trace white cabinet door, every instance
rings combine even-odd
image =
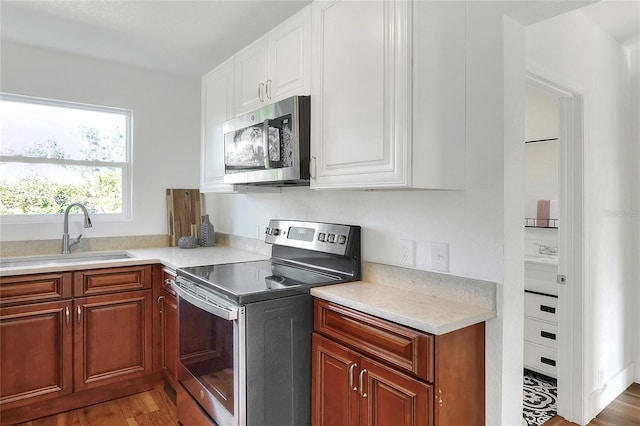
[[[201,192],[233,192],[233,185],[224,184],[224,143],[222,126],[224,122],[234,116],[233,106],[234,70],[234,62],[232,57],[202,78],[202,105],[201,166]]]
[[[267,61],[267,34],[248,46],[239,52],[234,56],[235,68],[235,113],[238,115],[255,109],[263,105],[266,100]]]
[[[308,6],[303,9],[239,52],[235,56],[235,111],[236,115],[242,114],[293,95],[307,95],[310,91],[310,78],[311,8]]]
[[[311,39],[311,7],[308,6],[268,33],[268,66],[267,79],[265,83],[266,97],[267,102],[277,101],[293,95],[308,95],[310,91],[310,61]]]
[[[312,177],[311,186],[315,188],[337,188],[406,187],[411,185],[410,116],[411,83],[409,50],[410,4],[404,1],[366,2],[340,1],[331,2],[313,1],[312,6],[312,66],[311,111],[312,117],[311,132]]]

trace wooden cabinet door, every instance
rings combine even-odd
[[[224,140],[223,123],[234,116],[233,102],[234,104],[234,60],[231,58],[203,77],[202,82],[201,107],[202,111],[201,172],[201,192],[233,192],[233,185],[224,184]]]
[[[274,102],[295,95],[308,95],[310,91],[310,61],[311,39],[311,8],[307,6],[268,33],[268,74],[265,84],[266,102]]]
[[[79,298],[74,301],[73,319],[75,323],[74,338],[74,383],[76,391],[94,388],[111,383],[121,381],[151,373],[152,369],[152,297],[151,290],[142,290],[108,295]]]
[[[265,35],[249,45],[234,56],[234,72],[235,78],[234,89],[235,103],[234,108],[236,116],[262,106],[266,100],[267,58],[267,35]]]
[[[410,114],[411,87],[409,2],[399,1],[370,2],[336,1],[313,1],[312,6],[312,67],[314,71],[311,82],[311,141],[312,175],[311,186],[315,188],[367,188],[406,187],[411,185]]]
[[[0,309],[0,408],[4,410],[72,393],[72,336],[72,326],[70,319],[71,301],[61,301],[10,307]]]
[[[312,373],[312,426],[355,426],[359,424],[359,398],[357,390],[357,381],[359,358],[358,354],[341,345],[314,333],[312,339],[312,352],[313,356]]]
[[[177,305],[177,298],[163,288],[160,301],[161,317],[162,343],[162,367],[169,382],[175,387],[177,386],[178,356],[178,328]]]
[[[431,405],[433,400],[431,386],[416,379],[362,356],[360,361],[361,365],[358,375],[358,384],[360,396],[360,425],[382,426],[391,425],[398,426],[424,426],[431,425],[432,413]]]

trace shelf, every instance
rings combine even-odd
[[[528,228],[539,228],[554,229],[558,229],[558,223],[559,219],[548,219],[528,218],[524,218],[524,226]]]

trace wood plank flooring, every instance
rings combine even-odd
[[[640,425],[640,384],[634,383],[623,392],[623,393],[592,420],[587,426],[636,426]],[[544,426],[578,426],[574,423],[570,422],[559,416],[555,416],[544,424]]]
[[[178,424],[175,402],[175,395],[169,395],[163,388],[157,388],[152,390],[102,403],[16,425],[17,426],[160,426],[174,426]],[[630,387],[590,422],[588,426],[640,426],[640,384],[634,382]],[[555,416],[544,424],[544,426],[578,426],[574,423],[570,422],[559,416]]]
[[[163,388],[157,388],[152,390],[90,406],[19,424],[15,426],[144,426],[174,426],[178,424],[175,402],[175,395],[169,395]]]

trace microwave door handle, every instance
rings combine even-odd
[[[263,143],[264,161],[264,165],[266,169],[271,169],[272,166],[269,154],[269,125],[270,119],[265,119],[263,123]]]

